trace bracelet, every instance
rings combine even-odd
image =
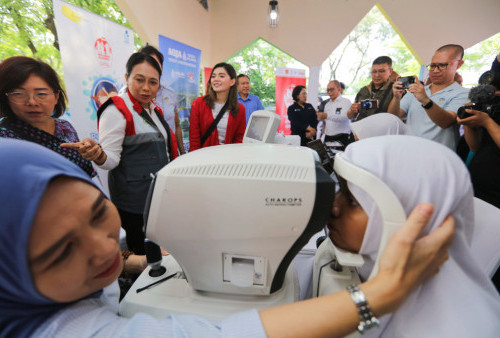
[[[371,311],[364,294],[358,287],[358,286],[354,284],[347,286],[348,293],[350,293],[351,297],[355,304],[359,314],[360,318],[360,322],[357,329],[360,334],[364,334],[368,329],[379,326],[379,321],[374,315]]]

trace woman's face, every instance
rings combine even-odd
[[[59,97],[59,93],[54,93],[53,89],[49,86],[47,82],[40,77],[32,74],[23,84],[8,93],[8,99],[10,107],[17,118],[25,122],[35,126],[45,123],[50,120]]]
[[[35,217],[28,244],[28,257],[30,269],[35,286],[40,293],[50,299],[59,302],[68,302],[80,299],[95,292],[112,283],[120,274],[122,270],[122,259],[119,241],[120,219],[116,208],[99,190],[87,183],[76,179],[62,177],[56,179],[50,183],[42,199]]]
[[[305,104],[307,101],[307,92],[305,88],[303,88],[300,92],[298,96],[297,97],[297,102],[301,104]]]
[[[152,99],[155,98],[160,85],[159,72],[147,62],[143,62],[143,63],[135,65],[132,69],[129,76],[125,75],[128,89],[133,97],[145,108],[149,108],[149,105]]]
[[[352,195],[347,188],[347,184],[343,183],[340,189],[336,194],[331,214],[328,223],[328,228],[330,231],[330,237],[333,243],[338,247],[351,252],[359,252],[362,244],[368,221],[368,217],[366,213]]]
[[[213,70],[211,77],[211,85],[213,90],[216,94],[225,92],[228,93],[231,87],[235,85],[236,79],[231,79],[230,75],[229,75],[224,67],[218,67]]]

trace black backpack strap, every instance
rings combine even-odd
[[[213,122],[205,133],[201,139],[200,147],[201,146],[202,146],[217,126],[220,121],[226,110],[228,105],[228,101],[226,101],[226,102],[216,117]]]

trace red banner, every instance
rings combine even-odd
[[[294,103],[292,96],[293,89],[298,85],[306,86],[305,70],[289,68],[277,67],[276,70],[276,90],[275,94],[276,102],[276,113],[280,116],[281,120],[280,124],[278,128],[278,133],[285,135],[290,135],[290,123],[287,116],[287,108]]]
[[[204,69],[204,95],[206,95],[207,88],[207,84],[210,78],[212,70],[212,68],[206,67]]]

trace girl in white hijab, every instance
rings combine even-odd
[[[350,124],[351,128],[356,140],[358,140],[376,136],[391,135],[413,135],[411,129],[404,124],[397,116],[389,113],[378,113],[358,121]]]
[[[449,252],[450,258],[442,267],[437,277],[425,283],[413,291],[404,305],[394,314],[382,317],[380,327],[368,331],[366,336],[401,337],[493,337],[500,333],[500,298],[489,279],[472,256],[470,246],[474,223],[473,194],[468,171],[456,154],[440,144],[422,138],[392,135],[363,140],[350,144],[344,154],[336,154],[358,167],[365,169],[383,181],[394,193],[400,201],[406,215],[420,202],[430,202],[435,206],[435,212],[423,233],[431,232],[450,214],[456,219],[455,237]],[[329,224],[330,238],[338,247],[364,255],[365,263],[358,271],[362,280],[366,280],[374,267],[382,232],[382,216],[373,199],[363,190],[348,181],[337,195]]]

